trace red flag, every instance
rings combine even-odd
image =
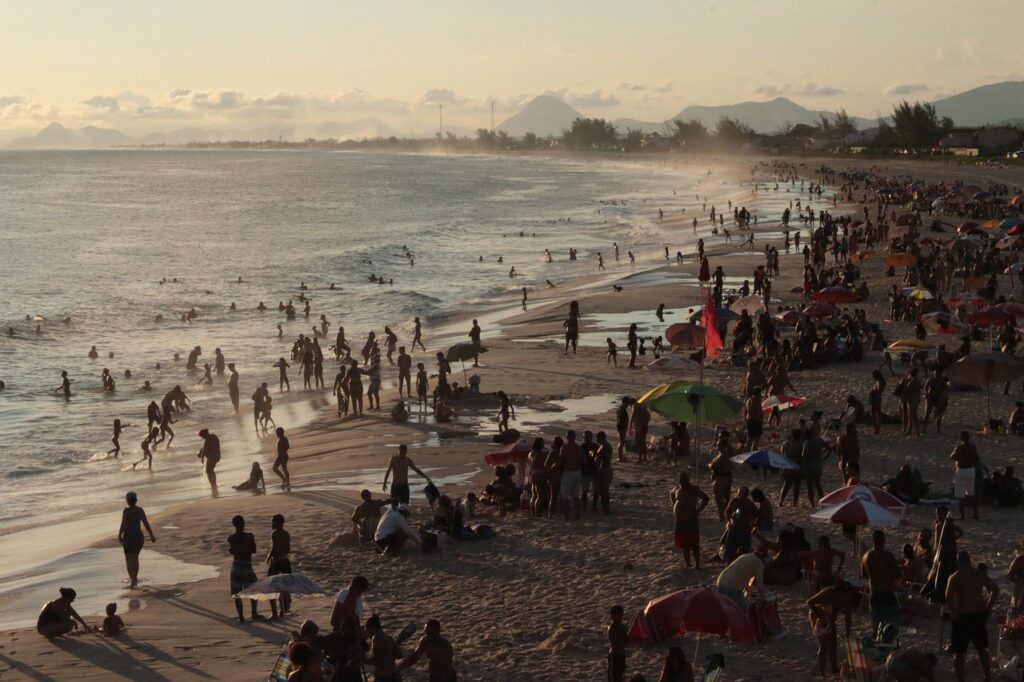
[[[704,346],[706,357],[711,358],[716,357],[718,350],[724,346],[717,324],[717,310],[715,306],[713,298],[708,297],[702,319],[703,325],[706,329]]]

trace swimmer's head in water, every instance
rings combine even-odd
[[[125,497],[126,501],[129,505],[135,505],[137,502],[137,494],[134,492],[128,492]]]

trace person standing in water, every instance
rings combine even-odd
[[[481,328],[478,323],[477,319],[474,318],[471,329],[468,335],[474,347],[478,349],[482,347],[481,338]],[[473,367],[479,367],[478,358],[478,353],[474,357],[474,362]]]
[[[425,347],[422,342],[422,336],[421,323],[419,317],[414,317],[414,333],[411,348],[414,352],[418,343],[420,347],[425,353]]]
[[[215,468],[221,457],[219,437],[214,434],[210,433],[208,429],[203,429],[198,432],[199,437],[203,439],[204,443],[197,456],[201,461],[205,463],[205,472],[212,488],[217,489],[217,481],[215,472]]]
[[[116,459],[119,456],[121,450],[119,442],[119,438],[123,429],[132,425],[128,424],[122,424],[120,419],[115,419],[113,423],[113,434],[111,440],[114,446],[114,448],[108,451],[107,454],[113,454]]]
[[[161,419],[161,413],[156,401],[151,401],[147,408],[147,432],[155,426],[159,426]]]
[[[216,374],[219,376],[223,375],[225,372],[225,359],[223,354],[220,348],[215,348],[215,357],[214,366]]]
[[[290,393],[290,385],[287,373],[287,370],[290,366],[285,359],[282,357],[272,366],[279,368],[279,392],[284,392],[285,386]]]
[[[277,456],[273,464],[272,470],[282,479],[282,489],[290,489],[290,475],[287,468],[290,444],[282,427],[276,427],[276,434],[278,438],[277,445]]]
[[[150,537],[151,542],[155,543],[156,539],[145,513],[142,507],[137,506],[137,494],[133,492],[128,492],[125,497],[127,505],[123,510],[121,523],[118,535],[118,541],[123,547],[130,584],[130,589],[134,589],[138,586],[139,556],[146,540],[142,530],[143,525]]]
[[[62,371],[61,374],[62,381],[60,386],[55,389],[54,392],[62,391],[66,401],[70,399],[71,395],[70,386],[71,381],[69,379],[67,371]]]
[[[148,469],[152,471],[152,454],[150,448],[151,443],[155,449],[156,439],[160,432],[159,427],[153,427],[147,434],[141,443],[140,448],[142,452],[142,457],[131,465],[133,470],[144,461],[148,461]]]
[[[407,354],[404,345],[398,348],[399,355],[397,361],[398,373],[399,396],[403,397],[403,384],[405,387],[407,396],[411,399],[412,395],[411,388],[411,374],[412,360],[411,356]]]
[[[369,374],[369,372],[360,368],[357,360],[352,360],[350,364],[350,369],[345,379],[348,389],[348,393],[353,416],[363,416],[363,389],[361,377],[362,374]]]
[[[231,402],[233,406],[233,410],[237,414],[239,410],[239,376],[234,363],[228,363],[227,367],[230,372],[230,375],[228,381],[228,389]]]

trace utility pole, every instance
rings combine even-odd
[[[491,128],[492,136],[495,132],[495,102],[492,98],[491,105]]]
[[[438,137],[439,141],[443,141],[443,105],[439,105],[439,133]]]

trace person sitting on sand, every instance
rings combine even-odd
[[[71,605],[77,597],[75,589],[62,587],[59,590],[60,597],[45,604],[39,615],[36,628],[38,633],[43,636],[49,638],[65,635],[78,628],[79,622],[86,631],[91,627],[83,620]]]
[[[117,603],[110,603],[106,605],[106,616],[102,624],[102,631],[105,636],[118,636],[125,629],[125,625],[122,619],[116,615]]]
[[[716,581],[716,585],[719,592],[731,599],[745,612],[747,608],[747,598],[745,592],[750,591],[760,592],[764,583],[764,571],[765,567],[762,559],[753,553],[741,550],[740,555],[721,571]]]
[[[371,540],[378,523],[382,508],[387,504],[387,500],[373,500],[371,491],[364,489],[360,494],[362,502],[354,508],[351,518],[353,530],[357,537],[363,540]]]
[[[248,479],[234,487],[235,490],[242,491],[250,491],[256,494],[261,492],[265,494],[266,490],[264,475],[259,462],[253,462]]]
[[[934,670],[938,662],[937,655],[930,653],[924,653],[914,648],[901,648],[889,654],[884,665],[885,679],[890,679],[894,682],[934,682]]]
[[[407,422],[409,418],[409,413],[406,407],[404,400],[399,400],[391,410],[391,418],[393,422],[401,424]]]
[[[407,518],[409,514],[409,508],[404,504],[399,504],[397,500],[392,500],[391,506],[381,517],[374,534],[374,542],[384,555],[396,555],[404,544],[408,537],[418,544],[421,540],[408,524]]]

